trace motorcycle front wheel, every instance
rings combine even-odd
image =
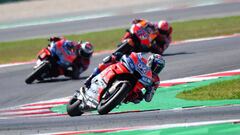
[[[48,63],[49,64],[48,62],[45,62],[41,65],[30,74],[29,75],[26,79],[25,81],[27,84],[31,84],[34,80],[40,77],[44,71],[46,71],[49,67]]]
[[[73,97],[68,103],[67,106],[67,111],[68,115],[72,117],[76,116],[80,116],[84,113],[81,111],[80,112],[79,106],[81,102],[81,101]]]

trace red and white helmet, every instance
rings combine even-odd
[[[94,51],[93,49],[93,45],[89,42],[79,42],[77,46],[80,46],[78,47],[77,47],[78,55],[82,56],[80,57],[90,58],[92,55]]]
[[[166,20],[162,20],[158,22],[158,28],[160,33],[163,34],[169,34],[170,26],[170,25]]]

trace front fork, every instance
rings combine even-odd
[[[73,98],[80,100],[81,102],[79,106],[79,109],[84,112],[86,112],[94,110],[97,108],[98,103],[96,103],[94,99],[87,95],[87,93],[91,90],[86,89],[88,88],[81,87],[79,91],[78,89],[73,96]]]
[[[125,54],[130,54],[133,49],[133,45],[132,40],[128,39],[130,40],[126,40],[124,41],[119,45],[118,46],[118,47],[113,54],[117,53],[118,52]]]

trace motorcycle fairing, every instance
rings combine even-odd
[[[122,59],[122,61],[129,71],[131,73],[137,72],[137,73],[141,75],[137,75],[141,78],[138,78],[141,83],[145,86],[149,86],[152,85],[152,72],[150,68],[146,65],[147,61],[145,58],[144,59],[140,53],[133,53],[129,56],[125,56],[125,54]]]
[[[115,64],[114,64],[110,66],[104,70],[98,75],[92,79],[92,82],[90,87],[86,94],[87,95],[91,98],[93,99],[97,99],[98,103],[100,100],[101,96],[103,93],[104,89],[106,89],[108,85],[113,79],[117,75],[128,73],[129,73],[128,69],[124,66],[122,62],[120,62]]]
[[[119,62],[121,63],[117,63],[110,66],[105,70],[100,73],[100,74],[105,82],[106,83],[107,83],[117,74],[129,73],[128,69],[122,64],[124,63]]]
[[[91,102],[90,100],[87,102],[90,102],[96,105],[94,106],[97,106],[97,104],[100,100],[101,95],[100,97],[100,95],[107,86],[107,84],[103,79],[101,75],[100,74],[98,75],[92,79],[92,82],[90,88],[86,91],[86,95],[87,99],[91,99]]]
[[[38,58],[41,60],[45,59],[46,57],[51,55],[51,53],[48,48],[43,48],[38,54]]]
[[[32,68],[35,69],[41,65],[42,63],[43,65],[43,60],[49,57],[50,55],[51,57],[51,53],[49,49],[48,48],[44,48],[40,50],[37,55],[38,59],[37,58],[36,65]]]
[[[145,24],[133,24],[130,29],[130,31],[131,33],[136,35],[140,40],[140,42],[141,44],[146,46],[147,48],[151,47],[151,43],[157,36],[156,32],[151,29],[153,28],[149,28],[154,26],[140,26],[143,25],[147,25]]]
[[[133,77],[135,76],[138,81],[131,85],[133,86],[132,91],[128,94],[126,99],[132,99],[129,97],[143,88],[152,84],[151,80],[152,76],[152,74],[151,70],[146,64],[147,60],[142,57],[141,54],[133,53],[130,56],[121,58],[123,59],[123,60],[115,64],[111,65],[104,70],[102,72],[92,79],[91,85],[89,89],[86,92],[87,97],[92,98],[90,99],[96,101],[91,103],[95,103],[100,101],[105,89],[114,81],[114,78],[120,75],[128,74],[131,75],[126,77],[134,76]],[[133,80],[135,78],[133,78],[129,80]]]

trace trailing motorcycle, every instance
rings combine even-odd
[[[147,87],[152,85],[152,72],[150,68],[146,65],[147,59],[143,57],[142,53],[131,53],[129,56],[125,55],[122,57],[120,61],[108,67],[99,74],[93,78],[90,88],[81,87],[79,91],[76,92],[67,105],[67,111],[68,115],[73,116],[79,116],[88,111],[97,110],[99,114],[106,114],[122,103],[127,103],[132,101],[133,99],[138,97],[137,93],[143,88]]]
[[[51,55],[51,53],[49,49],[48,48],[44,48],[38,53],[37,57],[38,55],[37,59],[36,64],[33,68],[33,72],[29,74],[25,81],[27,84],[31,84],[33,81],[37,79],[37,80],[42,81],[44,78],[56,76],[58,75],[53,75],[53,72],[52,74],[51,69],[53,64],[53,62],[55,66],[56,60],[54,60],[54,59]]]
[[[27,77],[25,81],[27,84],[31,84],[34,80],[43,81],[45,79],[49,79],[55,77],[57,77],[61,75],[65,75],[67,71],[62,68],[62,67],[57,64],[57,62],[59,59],[56,55],[55,57],[51,55],[51,52],[48,47],[46,48],[44,48],[38,53],[37,58],[36,64],[33,68],[32,74],[31,72]],[[68,70],[71,71],[72,69],[72,67],[69,67]],[[74,62],[79,60],[77,59]]]

